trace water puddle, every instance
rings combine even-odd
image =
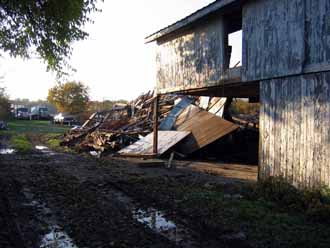
[[[78,248],[74,243],[72,240],[65,232],[61,231],[60,227],[56,226],[53,226],[51,231],[43,237],[42,242],[41,240],[40,248]]]
[[[49,148],[45,146],[38,145],[34,147],[38,150],[44,151],[42,150],[49,150]]]
[[[35,148],[37,150],[43,153],[43,154],[50,155],[56,155],[56,153],[51,150],[46,146],[40,145],[36,145]]]
[[[197,237],[197,235],[193,235],[193,232],[180,223],[175,222],[175,221],[166,215],[164,211],[161,211],[151,207],[146,209],[139,207],[137,203],[135,203],[133,199],[121,192],[116,190],[115,194],[115,198],[127,206],[131,209],[132,217],[138,222],[143,224],[149,228],[156,233],[157,233],[178,245],[181,247],[199,247],[199,246],[194,237]]]
[[[25,196],[28,201],[25,205],[32,206],[37,210],[38,216],[41,219],[47,224],[49,232],[43,236],[40,243],[39,248],[79,248],[74,243],[74,242],[70,237],[57,223],[52,213],[51,209],[48,208],[45,203],[33,199],[34,196],[29,189],[24,189],[23,192]]]
[[[13,154],[16,152],[14,151],[16,150],[7,148],[5,149],[0,149],[0,155],[8,155]]]
[[[134,219],[143,224],[147,226],[155,232],[165,237],[171,241],[177,244],[184,245],[181,243],[185,243],[185,246],[193,247],[192,243],[192,238],[187,229],[182,225],[178,224],[171,220],[166,217],[164,212],[157,210],[153,208],[148,208],[147,210],[143,209],[134,210],[132,213]],[[187,241],[191,244],[188,246]]]
[[[94,157],[99,158],[101,157],[101,152],[94,151],[90,151],[90,155]]]

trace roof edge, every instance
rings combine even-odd
[[[145,43],[150,43],[157,40],[162,37],[166,35],[170,34],[180,29],[190,25],[195,22],[216,11],[232,3],[238,1],[236,0],[218,0],[214,2],[213,2],[206,6],[200,9],[186,17],[160,30],[150,35],[145,38]]]

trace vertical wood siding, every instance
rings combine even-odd
[[[305,55],[304,33],[305,33],[304,25],[305,25],[304,0],[260,0],[256,1],[250,1],[245,4],[243,8],[243,67],[244,71],[242,76],[244,81],[265,79],[289,75],[300,74],[304,63]]]
[[[243,71],[242,75],[243,81],[260,80],[299,74],[306,72],[318,72],[330,70],[330,0],[258,0],[246,3],[243,8]]]
[[[224,31],[222,18],[220,17],[216,20],[210,21],[206,24],[201,25],[197,28],[190,32],[168,41],[161,44],[157,47],[157,55],[156,59],[157,69],[157,88],[161,90],[166,89],[187,90],[201,87],[212,86],[218,82],[223,71],[224,57]]]
[[[300,187],[317,187],[321,185],[325,185],[330,186],[330,177],[329,173],[330,163],[330,72],[321,72],[323,73],[310,74],[292,77],[262,81],[260,87],[261,108],[260,119],[261,148],[260,161],[260,178],[265,178],[271,176],[282,176],[288,179],[290,183]]]
[[[306,66],[311,66],[315,67],[320,65],[329,64],[330,60],[330,0],[306,0],[306,17],[305,21],[306,25],[306,55]]]

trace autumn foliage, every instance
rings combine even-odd
[[[89,90],[87,86],[80,82],[74,82],[59,83],[55,86],[49,90],[47,100],[56,107],[58,111],[70,114],[79,114],[85,111],[88,105],[89,99]]]

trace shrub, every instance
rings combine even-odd
[[[32,145],[27,138],[26,135],[14,135],[13,137],[12,135],[10,142],[14,149],[18,151],[20,153],[26,153],[31,152],[33,148]]]
[[[258,103],[250,103],[246,101],[240,100],[235,100],[237,101],[233,101],[233,102],[231,105],[230,109],[233,114],[254,114],[258,113],[260,108],[260,104]]]
[[[330,223],[330,189],[327,187],[322,187],[318,189],[312,190],[301,190],[295,187],[289,183],[285,178],[281,177],[271,177],[267,179],[262,181],[261,181],[254,185],[250,185],[250,186],[243,189],[243,193],[246,198],[255,200],[262,199],[276,203],[280,207],[288,210],[292,210],[302,212],[307,212],[308,217],[312,218],[314,220],[323,222]]]

